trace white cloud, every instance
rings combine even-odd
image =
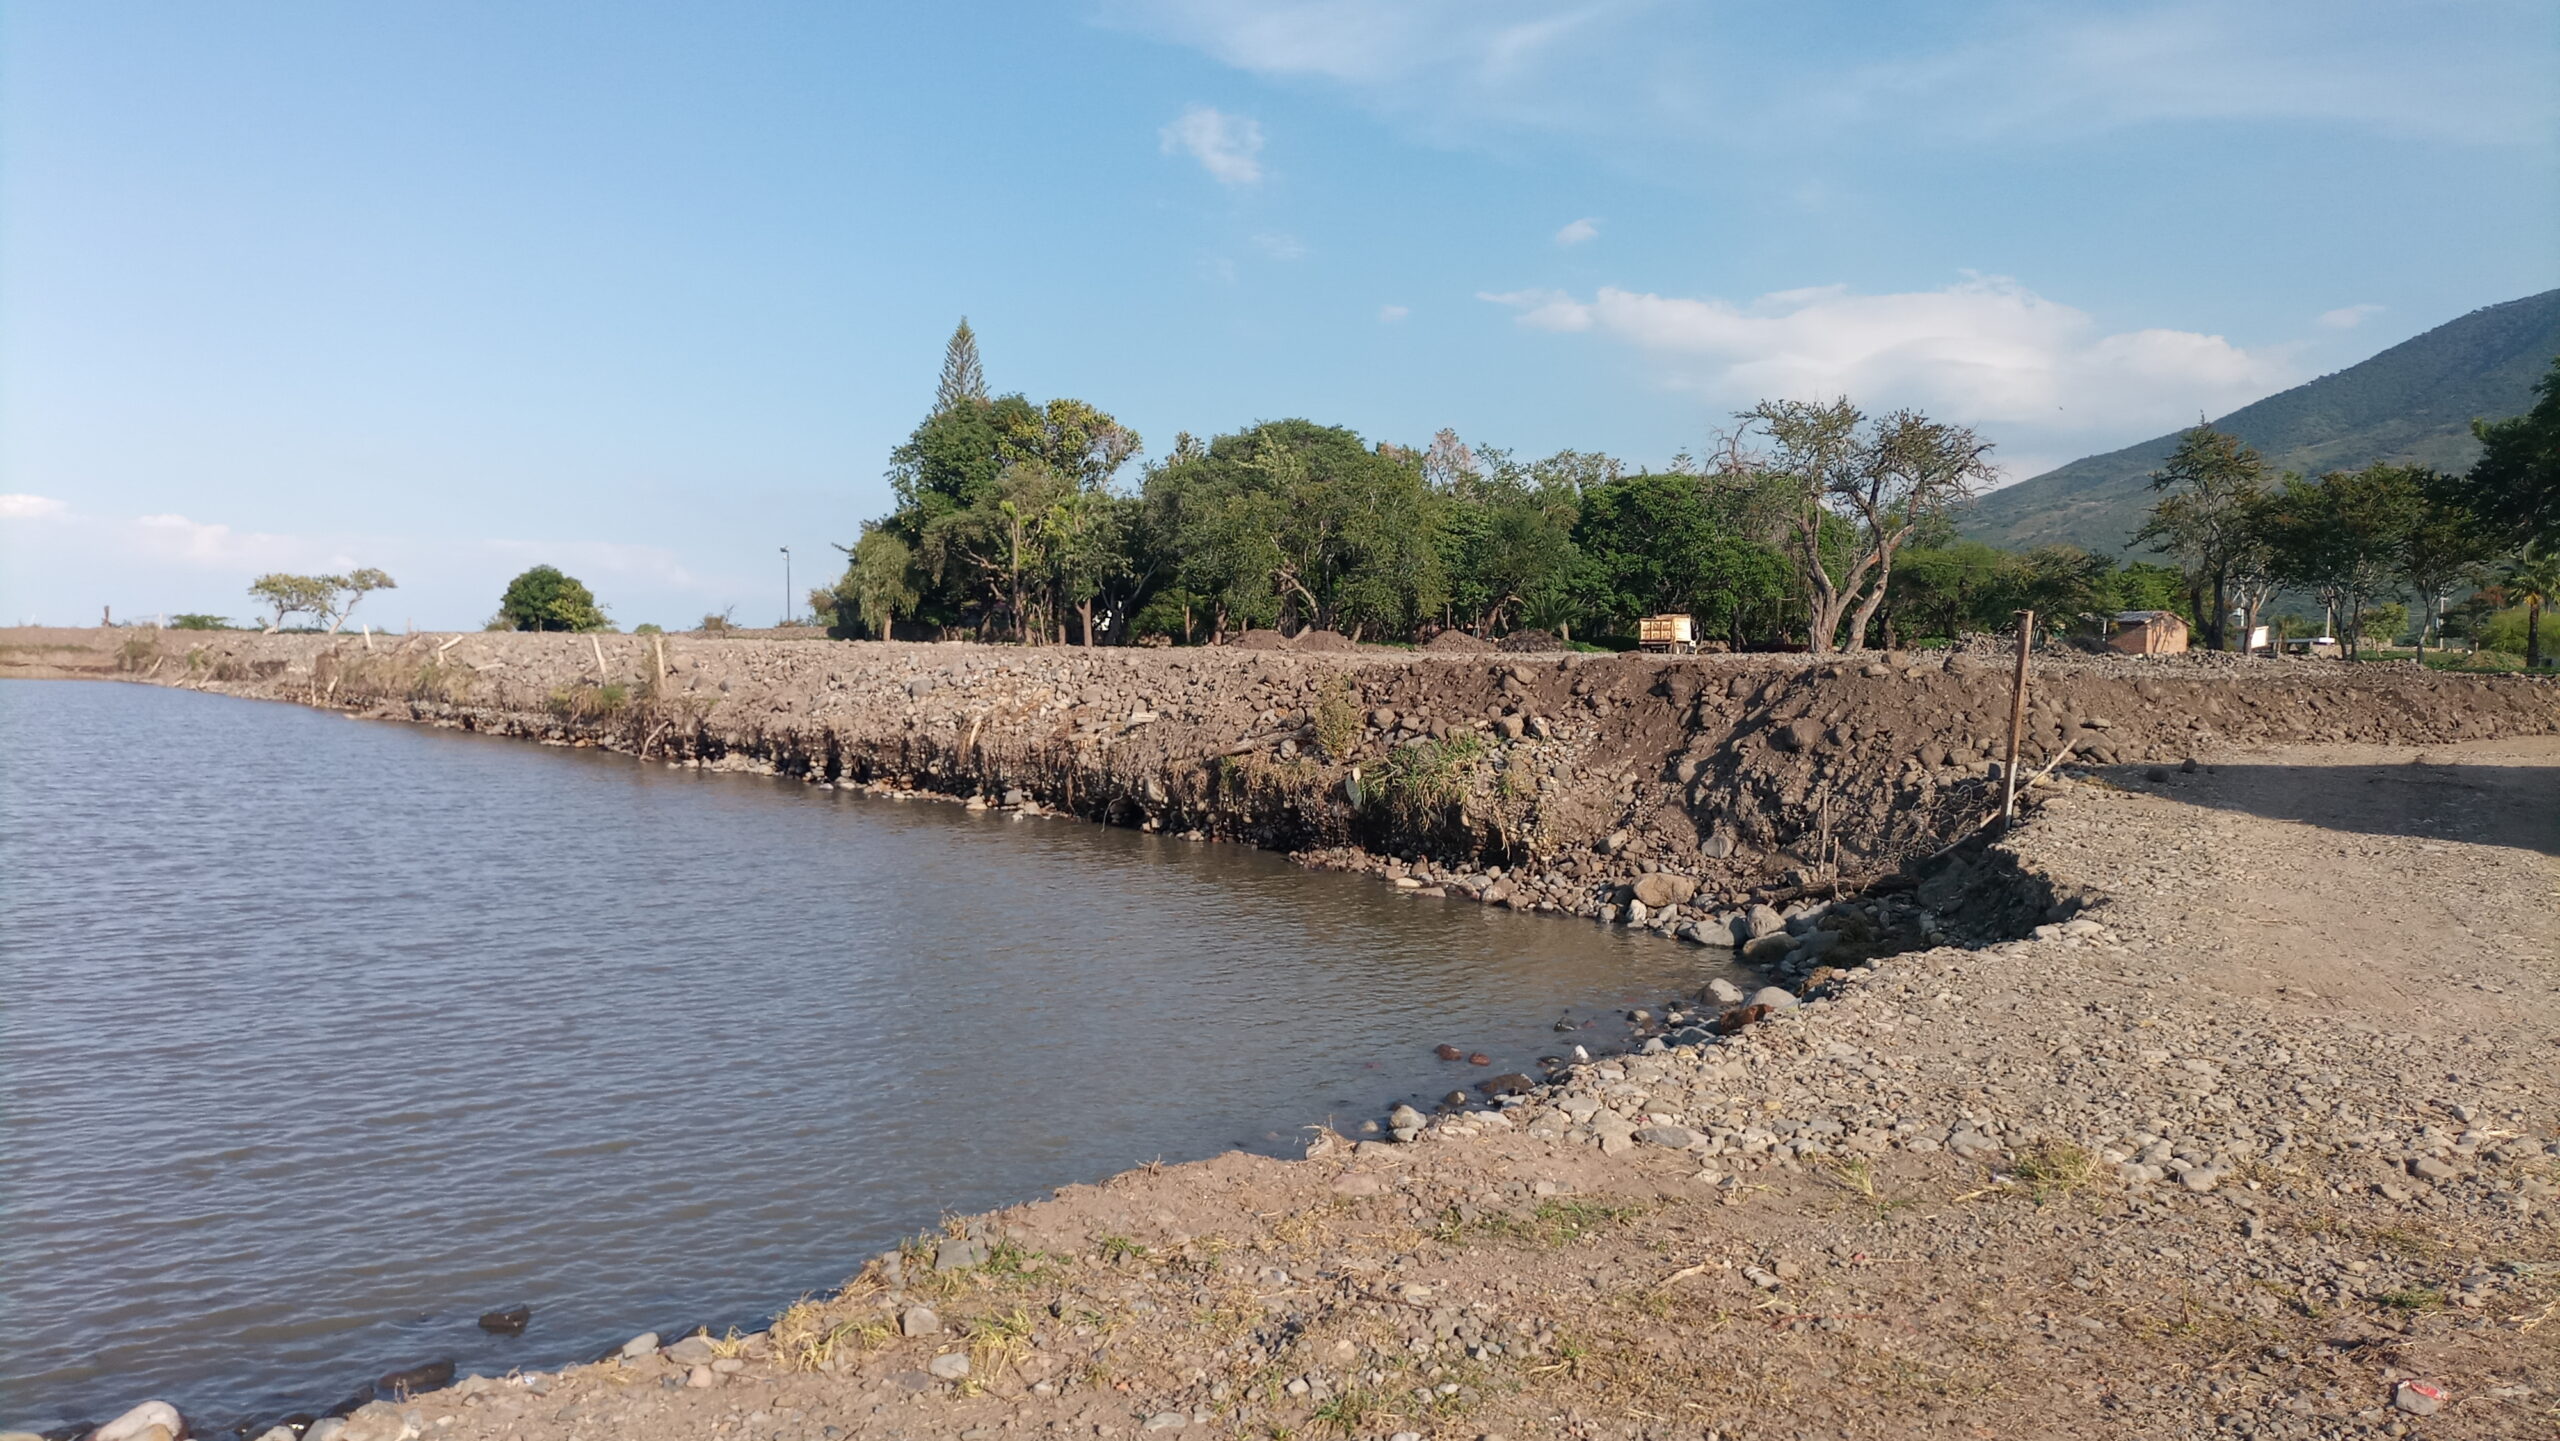
[[[1499,144],[1503,132],[1577,135],[1625,156],[1628,141],[1748,145],[1774,133],[1805,143],[1882,133],[1962,144],[1993,134],[2043,142],[2140,126],[2253,121],[2305,122],[2487,145],[2547,146],[2560,117],[2560,88],[2549,83],[2552,49],[2544,0],[2412,5],[2385,0],[2265,0],[2242,7],[2202,0],[2136,0],[2109,7],[1909,6],[1846,30],[1741,15],[1728,7],[1599,0],[1104,0],[1105,22],[1188,46],[1249,74],[1335,84],[1368,109],[1408,122],[1433,141],[1464,146]]]
[[[1193,106],[1160,131],[1160,148],[1164,154],[1186,154],[1197,160],[1212,177],[1223,184],[1240,186],[1257,184],[1265,175],[1259,158],[1265,141],[1260,124],[1251,118],[1227,114],[1211,107]]]
[[[1280,261],[1289,262],[1304,258],[1308,252],[1307,246],[1295,236],[1273,233],[1255,235],[1251,242],[1269,258]]]
[[[1583,217],[1575,220],[1559,229],[1554,236],[1554,243],[1562,247],[1577,246],[1596,239],[1599,234],[1599,221],[1592,217]]]
[[[1410,307],[1399,304],[1386,304],[1381,306],[1378,312],[1378,318],[1381,323],[1394,323],[1403,321],[1411,315]]]
[[[166,513],[138,516],[124,526],[124,541],[134,550],[155,559],[200,566],[235,567],[250,570],[286,569],[325,572],[350,569],[360,563],[343,549],[323,540],[270,533],[237,531],[227,524],[198,522],[182,515]]]
[[[60,516],[67,511],[67,504],[59,499],[33,494],[12,493],[0,495],[0,520],[29,520]]]
[[[2325,311],[2317,317],[2318,323],[2325,327],[2333,329],[2352,329],[2362,324],[2364,320],[2385,310],[2385,306],[2374,303],[2362,303]]]
[[[1670,297],[1604,287],[1587,300],[1549,289],[1483,294],[1481,298],[1514,309],[1523,327],[1558,333],[1590,332],[1631,345],[1653,361],[1665,385],[1698,393],[1720,407],[1739,410],[1762,398],[1852,397],[1870,409],[1904,405],[1990,428],[2014,427],[2028,439],[2116,433],[2130,438],[2235,407],[2279,388],[2293,378],[2285,355],[2239,348],[2221,336],[2158,328],[2102,334],[2092,317],[2004,278],[1976,276],[1938,291],[1861,295],[1837,285],[1774,293],[1740,305],[1723,299]]]

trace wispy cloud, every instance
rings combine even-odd
[[[0,495],[0,520],[32,520],[60,516],[67,511],[67,504],[60,499],[33,494],[12,493]]]
[[[1397,323],[1406,320],[1411,314],[1410,307],[1400,304],[1384,304],[1378,310],[1378,320],[1382,323]]]
[[[2018,428],[2029,436],[2136,433],[2223,411],[2279,388],[2294,377],[2286,354],[2238,347],[2221,336],[2162,328],[2105,333],[2079,309],[2044,298],[2008,278],[1975,276],[1938,291],[1860,295],[1838,285],[1780,292],[1741,303],[1603,288],[1587,299],[1548,289],[1483,294],[1480,298],[1512,309],[1523,327],[1553,333],[1589,333],[1631,346],[1647,358],[1661,382],[1733,410],[1766,398],[1848,395],[1871,407],[1909,404],[1964,422]]]
[[[1256,234],[1252,239],[1254,246],[1270,259],[1286,262],[1293,262],[1304,258],[1309,252],[1304,242],[1292,235],[1275,233]]]
[[[2368,318],[2385,310],[2385,306],[2374,303],[2360,303],[2323,312],[2317,318],[2319,324],[2327,328],[2343,330],[2357,328]]]
[[[1205,106],[1193,106],[1159,132],[1160,148],[1164,154],[1185,154],[1196,160],[1218,182],[1232,186],[1257,185],[1265,175],[1259,158],[1265,142],[1260,122]]]
[[[1572,247],[1581,245],[1596,239],[1599,234],[1599,223],[1596,218],[1584,217],[1575,220],[1560,228],[1553,237],[1555,244],[1561,247]]]
[[[1781,132],[1801,143],[1879,134],[1964,145],[1994,135],[2037,144],[2140,126],[2261,121],[2330,125],[2480,145],[2549,147],[2560,118],[2560,90],[2548,79],[2553,50],[2544,0],[2484,0],[2414,7],[2385,0],[2267,0],[2242,7],[2199,0],[2137,0],[2111,7],[1913,7],[1809,45],[1798,26],[1743,21],[1730,8],[1605,0],[1104,0],[1105,21],[1169,40],[1256,75],[1321,81],[1445,144],[1487,145],[1506,132],[1577,136],[1616,147],[1629,140],[1735,146]]]

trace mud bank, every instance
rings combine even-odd
[[[485,633],[364,638],[143,631],[0,631],[0,673],[92,674],[292,701],[364,715],[627,752],[649,760],[1052,810],[1114,824],[1293,851],[1316,864],[1383,871],[1406,885],[1522,909],[1603,915],[1727,945],[1736,907],[1864,886],[1971,834],[1995,806],[2012,682],[2005,656],[1886,652],[1821,662],[1792,658],[1153,650]],[[2560,731],[2560,684],[2333,662],[2055,655],[2033,667],[2026,764],[2175,765],[2224,746],[2326,742],[2419,745]]]

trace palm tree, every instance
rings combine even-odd
[[[2560,548],[2529,546],[2506,570],[2501,582],[2512,599],[2520,599],[2526,606],[2527,631],[2526,664],[2528,671],[2541,665],[2540,622],[2544,607],[2560,597]]]

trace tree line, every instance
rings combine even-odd
[[[1644,615],[1683,613],[1729,645],[1847,652],[2007,627],[2017,609],[2087,626],[2126,609],[2182,612],[2218,648],[2235,606],[2249,623],[2278,591],[2315,593],[2355,629],[2393,588],[2419,595],[2438,633],[2448,598],[2466,588],[2502,583],[2520,600],[2543,594],[2524,578],[2549,555],[2552,380],[2534,414],[2481,429],[2487,455],[2464,477],[2389,466],[2313,478],[2273,477],[2252,450],[2206,425],[2188,434],[2155,482],[2163,495],[2140,539],[2173,563],[2122,561],[2064,545],[2015,554],[1957,538],[1956,512],[1995,477],[1988,440],[1913,410],[1869,416],[1850,402],[1767,401],[1740,415],[1705,460],[1685,455],[1658,472],[1578,450],[1530,460],[1444,431],[1415,448],[1300,419],[1271,421],[1205,440],[1186,433],[1143,466],[1141,437],[1089,401],[989,394],[975,335],[964,320],[950,340],[932,409],[891,458],[892,511],[864,525],[838,582],[810,593],[812,609],[839,634],[960,636],[1034,644],[1214,643],[1244,629],[1331,630],[1355,640],[1405,642],[1452,628],[1490,639],[1523,628],[1621,644]],[[2541,511],[2510,503],[2539,484]]]
[[[2521,417],[2473,424],[2483,454],[2460,475],[2413,465],[2376,464],[2312,476],[2275,475],[2263,457],[2237,437],[2203,424],[2185,433],[2151,485],[2160,494],[2136,540],[2176,560],[2186,605],[2209,649],[2230,649],[2230,621],[2246,638],[2281,591],[2310,596],[2325,612],[2324,630],[2355,656],[2373,630],[2395,635],[2405,621],[2404,596],[2417,602],[2417,645],[2446,636],[2450,619],[2477,635],[2488,615],[2509,604],[2524,609],[2523,648],[2528,668],[2541,664],[2541,613],[2560,590],[2560,359],[2536,386],[2537,402]],[[2389,625],[2368,624],[2377,609],[2392,614]],[[2467,591],[2470,599],[2454,610],[2450,600]]]

